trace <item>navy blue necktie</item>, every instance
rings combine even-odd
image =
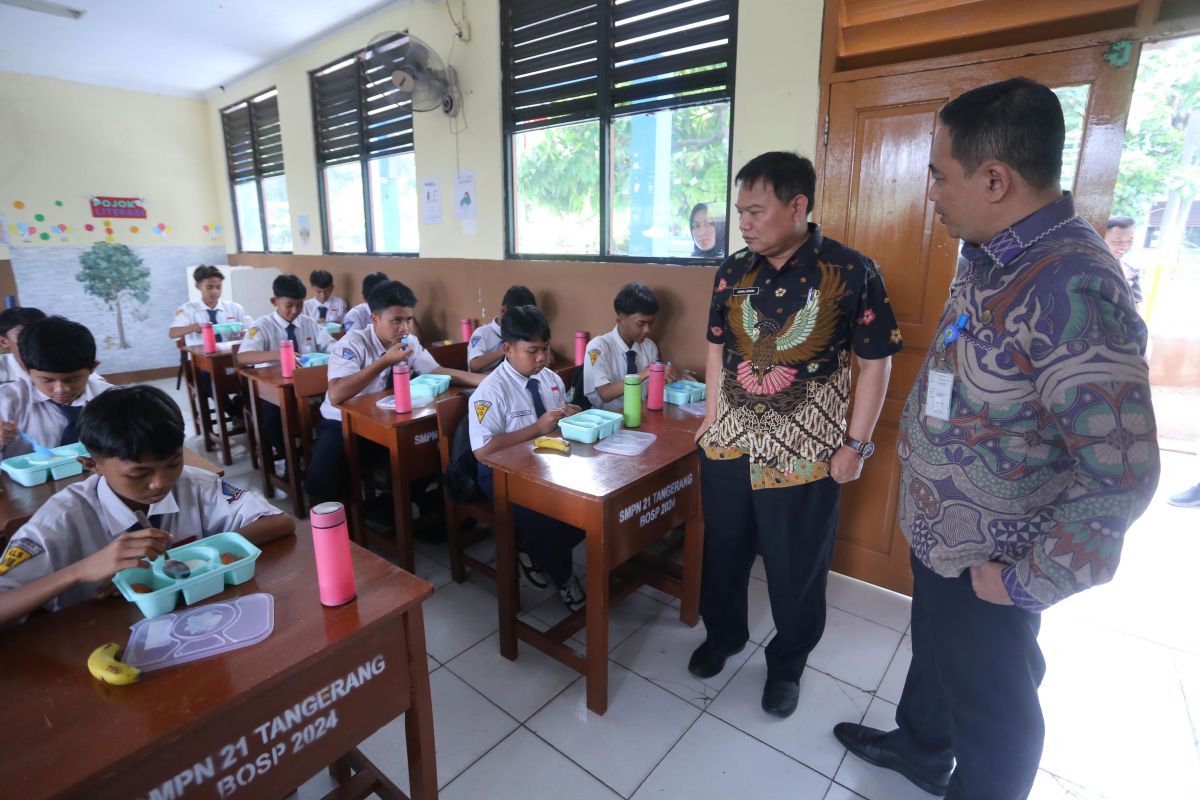
[[[67,424],[63,431],[57,446],[62,446],[78,442],[79,438],[77,427],[78,418],[83,406],[65,405],[50,401],[66,419]]]
[[[526,382],[526,387],[530,395],[533,405],[536,418],[539,418],[546,413],[546,409],[542,400],[540,392],[540,386],[537,378],[531,378]]]
[[[321,322],[325,322],[327,316],[328,308],[325,306],[319,306],[318,308],[319,318]]]
[[[295,332],[296,327],[294,323],[289,323],[286,327],[287,338],[293,343],[294,351],[298,356],[300,353],[300,347]]]
[[[637,354],[632,348],[625,354],[627,362],[626,374],[638,374],[638,371],[636,362]]]
[[[217,318],[218,312],[216,309],[205,309],[208,315],[211,323],[215,325],[218,324]],[[216,341],[220,342],[223,341],[223,337],[219,334],[216,334]]]

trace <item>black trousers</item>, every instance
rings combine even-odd
[[[279,407],[271,403],[260,401],[258,409],[268,443],[274,449],[274,459],[284,458],[285,454],[281,411]]]
[[[344,451],[341,421],[322,418],[317,424],[314,446],[311,461],[307,469],[304,485],[312,506],[329,501],[347,502],[346,493],[346,486],[349,467]]]
[[[914,557],[911,561],[914,577],[912,612],[912,660],[897,712],[897,744],[932,758],[944,756],[947,768],[953,758],[957,761],[946,800],[1020,800],[1027,797],[1035,779],[1044,741],[1044,723],[1037,692],[1045,671],[1045,663],[1036,639],[1040,625],[1040,614],[981,601],[974,593],[968,571],[953,580],[938,576]]]
[[[710,646],[722,652],[734,652],[748,641],[748,584],[757,548],[761,548],[767,576],[770,604],[777,631],[765,650],[769,676],[774,679],[799,680],[809,654],[819,642],[825,628],[827,575],[835,541],[841,487],[830,478],[787,488],[751,490],[749,459],[709,460],[701,450],[701,485],[705,526],[703,571],[700,611],[704,621]]]
[[[573,574],[572,549],[586,538],[584,531],[525,507],[514,504],[510,506],[515,533],[518,541],[528,554],[535,568],[545,573],[556,586],[562,586]],[[494,501],[493,475],[490,467],[480,463],[476,480],[490,503]]]

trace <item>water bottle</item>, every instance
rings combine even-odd
[[[17,299],[15,295],[5,295],[5,309],[13,308],[17,306]]]
[[[461,340],[464,342],[469,342],[473,333],[473,320],[466,318],[460,319],[460,328]]]
[[[324,606],[335,607],[347,603],[356,597],[355,579],[350,549],[349,538],[344,507],[340,502],[325,502],[311,509],[310,517],[320,601]]]
[[[624,425],[628,428],[636,428],[640,426],[641,420],[642,391],[641,380],[637,374],[625,375],[624,382],[623,409]]]
[[[214,327],[211,322],[205,322],[201,324],[201,331],[203,342],[203,353],[210,354],[217,352],[217,345]]]
[[[402,364],[392,366],[394,404],[396,413],[410,413],[412,409],[409,366]]]
[[[586,348],[589,336],[588,332],[580,331],[575,333],[575,365],[578,366],[582,365],[584,361]]]
[[[296,364],[296,357],[293,342],[289,339],[281,342],[279,350],[280,354],[280,360],[281,376],[287,380],[293,377]]]
[[[665,365],[659,361],[650,366],[649,383],[647,398],[647,409],[661,411],[664,405],[665,385]]]

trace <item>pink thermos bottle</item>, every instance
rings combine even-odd
[[[210,322],[205,322],[201,324],[201,330],[203,341],[203,351],[208,354],[217,352],[217,343],[213,324]]]
[[[294,375],[296,360],[294,345],[291,340],[285,340],[280,343],[280,360],[281,376],[284,378],[292,378]]]
[[[588,332],[580,331],[575,333],[575,365],[582,365],[584,361],[586,348],[588,339]]]
[[[394,402],[396,413],[408,413],[412,411],[409,366],[401,364],[392,366]]]
[[[460,326],[461,340],[464,342],[469,342],[473,332],[473,321],[467,317],[460,320]]]
[[[649,381],[647,400],[647,409],[661,411],[664,405],[665,383],[665,367],[663,363],[657,362],[650,366]]]
[[[348,531],[344,507],[340,502],[326,502],[312,508],[310,514],[320,601],[323,605],[331,607],[343,605],[356,597],[355,579],[350,549]]]

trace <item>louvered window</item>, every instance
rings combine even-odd
[[[292,250],[292,233],[283,158],[282,140],[277,91],[273,89],[223,109],[221,113],[226,149],[227,165],[233,203],[239,250],[252,251],[288,252]]]
[[[508,145],[509,217],[508,250],[510,256],[576,256],[619,260],[717,258],[724,253],[729,170],[730,118],[734,78],[737,0],[501,0],[504,125]]]
[[[419,247],[417,227],[417,197],[411,100],[379,69],[368,69],[358,51],[310,73],[325,248],[326,252],[415,254]],[[400,35],[375,46],[384,50],[405,46],[408,37]]]

